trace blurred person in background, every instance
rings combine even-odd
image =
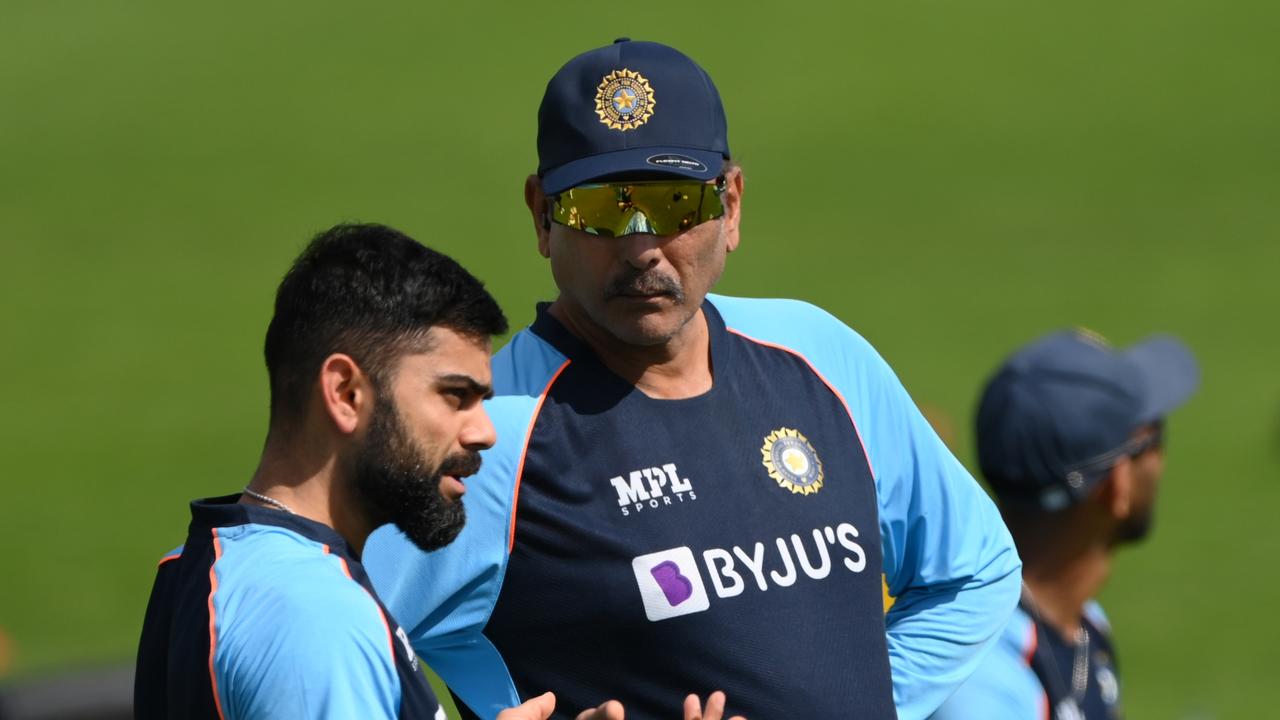
[[[1098,336],[1082,330],[1053,333],[1015,352],[989,381],[981,397],[976,422],[978,460],[1023,558],[1024,588],[1019,606],[995,649],[934,717],[938,720],[1115,720],[1122,717],[1120,686],[1108,622],[1093,598],[1107,580],[1115,550],[1148,536],[1163,467],[1165,417],[1189,398],[1199,383],[1199,368],[1190,351],[1176,338],[1158,335],[1118,352]]]
[[[12,643],[2,625],[0,627],[0,681],[2,681],[7,677],[12,661]],[[0,720],[4,720],[10,716],[6,708],[5,692],[3,686],[0,686]]]
[[[188,541],[161,560],[142,631],[135,677],[135,712],[137,718],[444,718],[404,632],[376,595],[360,562],[366,540],[373,528],[391,522],[425,552],[447,545],[465,524],[463,479],[480,468],[479,452],[495,443],[495,430],[481,402],[491,391],[490,338],[506,331],[506,317],[481,283],[455,262],[390,228],[377,225],[340,225],[315,237],[280,284],[264,347],[272,397],[268,435],[258,468],[243,492],[192,502]],[[554,710],[554,697],[547,692],[499,715],[502,720],[544,720]],[[614,701],[580,715],[580,720],[622,720],[622,706]],[[709,700],[705,720],[719,720],[724,698],[719,693]],[[685,704],[685,720],[701,716],[699,699],[691,696]]]
[[[710,294],[739,238],[744,179],[730,157],[724,108],[711,77],[690,58],[667,45],[623,39],[571,59],[549,81],[538,113],[538,171],[526,179],[525,194],[539,253],[548,260],[559,294],[494,358],[495,398],[488,403],[500,435],[465,501],[470,522],[454,545],[428,555],[391,527],[372,535],[366,560],[373,580],[421,654],[472,712],[486,719],[544,687],[553,687],[571,705],[594,706],[598,686],[617,690],[627,709],[647,718],[685,688],[724,688],[733,710],[758,718],[924,718],[966,679],[1017,603],[1020,562],[992,502],[932,430],[890,368],[866,340],[829,313],[800,301],[733,298]],[[882,571],[897,602],[885,616]],[[837,200],[796,212],[839,213]]]

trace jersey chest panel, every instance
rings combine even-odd
[[[686,693],[726,689],[732,710],[753,717],[894,717],[883,617],[880,542],[874,480],[855,429],[842,403],[801,358],[724,332],[714,344],[716,379],[712,392],[689,400],[657,401],[640,394],[589,358],[572,362],[550,389],[529,441],[519,492],[514,546],[496,607],[485,632],[502,654],[522,695],[555,690],[565,711],[594,705],[609,696],[624,700],[630,717],[671,717]]]

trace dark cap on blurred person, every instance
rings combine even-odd
[[[1060,510],[1080,500],[1125,455],[1133,452],[1132,436],[1137,429],[1160,420],[1187,400],[1199,385],[1200,369],[1190,350],[1180,340],[1168,335],[1154,335],[1124,350],[1113,349],[1101,337],[1085,330],[1056,332],[1027,345],[1010,356],[984,388],[976,420],[979,463],[984,476],[1001,501],[1028,504],[1049,511]]]
[[[545,193],[554,194],[577,185],[614,176],[636,177],[674,175],[709,180],[718,176],[729,154],[726,119],[720,97],[709,75],[690,58],[669,46],[620,38],[610,45],[583,53],[566,63],[549,81],[538,113],[538,171]]]

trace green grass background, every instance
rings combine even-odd
[[[1280,5],[1259,0],[1030,3],[1008,0],[806,3],[297,3],[274,0],[209,4],[11,0],[0,3],[0,453],[0,624],[12,639],[15,677],[131,659],[157,558],[184,538],[189,498],[237,490],[252,472],[264,433],[267,388],[259,351],[277,281],[310,234],[341,220],[385,221],[453,255],[487,281],[518,327],[554,291],[522,205],[521,182],[534,165],[535,110],[546,80],[567,57],[624,35],[676,44],[700,61],[718,82],[729,113],[731,146],[747,172],[742,248],[731,259],[720,292],[811,299],[838,314],[879,346],[917,399],[955,418],[958,454],[972,461],[970,419],[979,384],[1007,351],[1049,329],[1084,324],[1123,344],[1159,329],[1185,337],[1204,363],[1203,390],[1173,419],[1157,531],[1149,544],[1123,554],[1103,598],[1114,622],[1131,718],[1258,718],[1273,712],[1280,655],[1275,514],[1280,498],[1280,52],[1275,41]]]

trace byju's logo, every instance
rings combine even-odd
[[[861,576],[868,567],[868,555],[859,541],[859,530],[849,522],[814,529],[807,533],[797,533],[727,548],[709,548],[700,552],[710,585],[704,586],[698,560],[689,547],[678,547],[634,558],[633,567],[648,619],[656,621],[710,609],[708,587],[720,599],[735,598],[755,589],[762,592],[802,585],[807,581],[826,581],[842,566],[851,574]]]
[[[674,562],[668,560],[660,563],[651,569],[650,573],[658,584],[670,605],[677,606],[690,598],[693,593],[693,583],[681,573],[678,565]]]
[[[709,606],[709,600],[692,551],[687,547],[679,547],[637,557],[633,561],[633,570],[639,586],[647,618],[651,621],[656,621],[707,610]]]
[[[623,516],[697,499],[689,479],[681,477],[675,464],[668,463],[658,467],[652,467],[631,471],[626,477],[620,476],[611,478],[610,482],[617,493],[620,511]]]

